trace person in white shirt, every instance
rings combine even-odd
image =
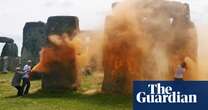
[[[183,63],[179,65],[176,71],[175,76],[175,81],[183,81],[184,75],[186,71],[187,67],[186,63],[184,61]]]
[[[28,60],[26,65],[24,66],[23,71],[24,73],[22,79],[23,77],[23,83],[22,87],[23,91],[22,93],[23,95],[27,95],[29,91],[30,87],[30,82],[29,75],[31,71],[31,62],[32,64],[31,60]]]

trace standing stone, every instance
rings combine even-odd
[[[33,65],[37,64],[37,63],[39,60],[39,53],[42,47],[45,45],[47,37],[46,32],[46,27],[44,23],[42,22],[29,22],[25,24],[23,31],[23,45],[21,54],[22,59],[22,63],[24,64],[28,61],[26,60],[31,60]]]
[[[75,16],[51,16],[53,17],[49,17],[47,21],[47,35],[49,36],[54,34],[59,35],[63,35],[61,34],[67,33],[69,37],[70,36],[71,37],[75,35],[77,31],[78,33],[79,31],[79,21],[77,17]]]
[[[75,50],[72,48],[67,48],[67,47],[63,45],[59,47],[54,47],[54,45],[50,46],[49,46],[48,50],[52,50],[57,48],[61,48],[60,49],[56,51],[52,51],[52,53],[55,52],[56,57],[61,57],[69,60],[65,61],[57,61],[53,62],[54,57],[51,57],[47,60],[50,60],[50,64],[48,65],[49,71],[49,73],[45,73],[42,80],[42,89],[49,90],[61,90],[65,89],[70,90],[75,90],[79,87],[78,76],[76,65]],[[79,30],[79,22],[77,17],[73,16],[55,16],[53,17],[49,17],[47,23],[47,34],[48,36],[53,35],[59,35],[61,38],[62,34],[67,34],[72,39]],[[62,52],[69,54],[67,58],[65,55],[63,56],[61,56]],[[44,51],[43,52],[41,55],[45,56]],[[50,42],[47,44],[51,44]],[[43,60],[45,60],[44,57]]]
[[[3,68],[2,72],[5,73],[9,72],[8,71],[8,56],[4,56],[3,59],[2,63],[3,61]]]
[[[13,57],[17,57],[18,55],[18,48],[16,44],[14,43],[6,43],[3,48],[1,55],[2,57],[6,56]]]
[[[186,80],[193,80],[196,78],[197,72],[196,73],[197,67],[197,54],[198,50],[197,35],[196,29],[194,24],[191,20],[190,13],[189,5],[187,4],[181,4],[182,6],[181,12],[174,15],[173,25],[172,29],[174,33],[174,37],[173,41],[170,45],[169,51],[170,60],[172,68],[177,68],[178,64],[182,63],[182,62],[188,58],[188,59],[192,61],[192,64],[188,64],[188,70],[185,75],[184,78]],[[175,70],[173,70],[173,73],[175,73]],[[190,67],[191,66],[193,67]]]
[[[127,94],[132,93],[132,85],[134,80],[173,80],[175,72],[177,65],[181,64],[187,57],[197,63],[197,37],[196,30],[194,24],[190,19],[190,10],[188,4],[184,4],[180,2],[176,2],[159,0],[151,0],[146,2],[142,0],[142,5],[138,4],[135,8],[139,10],[141,15],[138,16],[139,25],[142,29],[143,35],[136,37],[143,37],[139,41],[138,45],[133,45],[135,40],[131,40],[131,42],[128,42],[129,39],[121,40],[125,37],[130,38],[134,35],[125,35],[127,32],[132,33],[127,30],[133,28],[128,22],[124,22],[123,24],[127,23],[126,26],[118,25],[111,21],[111,20],[114,15],[110,16],[106,19],[105,31],[106,39],[105,39],[108,43],[104,45],[103,60],[104,75],[104,79],[102,87],[102,92],[118,93]],[[145,53],[137,53],[144,48],[136,49],[136,47],[139,47],[143,39],[148,39],[145,43],[149,45],[145,49]],[[193,75],[188,71],[185,75],[185,79],[194,79]],[[145,15],[142,15],[142,9],[152,10],[149,12],[144,11]],[[120,29],[124,29],[120,32],[118,30]],[[121,20],[118,24],[122,24]],[[133,68],[138,68],[138,72],[136,69]],[[124,12],[124,18],[126,17]],[[135,51],[130,51],[131,50],[137,50]],[[126,59],[131,59],[127,61]],[[136,61],[136,63],[132,62]],[[193,73],[196,74],[197,72]],[[191,70],[191,68],[188,69]]]
[[[18,48],[16,44],[12,42],[7,42],[6,40],[6,43],[3,48],[2,51],[1,56],[3,65],[2,63],[2,66],[3,72],[11,71],[15,71],[15,69],[17,65],[17,63],[16,59],[18,56]]]

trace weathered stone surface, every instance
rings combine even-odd
[[[5,43],[6,43],[3,48],[1,54],[1,70],[4,72],[9,71],[13,71],[15,70],[15,66],[16,68],[18,61],[17,63],[16,59],[18,56],[18,48],[16,44],[15,44],[13,39],[6,37],[0,37],[0,42]]]
[[[41,49],[45,44],[47,39],[46,30],[46,25],[42,22],[29,22],[25,24],[23,31],[23,45],[21,55],[22,59],[22,63],[25,64],[27,60],[32,60],[32,65],[37,64],[37,63],[39,60],[39,53]]]
[[[45,48],[42,50],[41,59],[39,64],[37,68],[39,68],[38,70],[42,72],[44,72],[42,82],[42,89],[47,90],[76,90],[79,86],[78,76],[76,64],[76,59],[75,52],[74,48],[68,47],[64,44],[61,46],[55,47]],[[41,68],[46,70],[48,71],[41,71]]]
[[[173,79],[175,71],[175,68],[187,58],[189,58],[195,62],[196,64],[197,60],[197,35],[195,27],[193,23],[190,18],[190,12],[189,5],[178,2],[162,1],[158,2],[157,1],[155,5],[153,1],[151,5],[149,5],[149,7],[154,9],[155,14],[145,18],[146,20],[143,25],[145,26],[145,31],[152,36],[153,41],[152,48],[158,47],[165,47],[160,49],[164,49],[165,53],[166,54],[163,55],[168,56],[169,67],[169,73],[167,76],[169,80]],[[145,74],[146,72],[147,79],[158,79],[152,76],[152,74],[156,74],[157,73],[152,73],[157,70],[151,70],[153,71],[146,70]],[[152,68],[156,67],[156,63],[151,62],[153,63],[149,64],[148,68]],[[146,57],[147,61],[143,61],[147,63],[149,59],[153,58],[154,54],[149,54],[149,57]],[[189,79],[191,74],[192,73],[187,73],[185,74],[190,74],[184,79]]]
[[[1,57],[7,56],[10,57],[17,57],[18,55],[18,48],[16,44],[14,43],[6,43],[3,48],[1,55]]]
[[[1,37],[0,35],[0,42],[5,43],[14,43],[14,40],[10,38],[6,37]]]
[[[116,16],[108,16],[106,20],[106,24],[105,35],[107,36],[106,40],[108,43],[104,45],[103,63],[104,69],[104,78],[102,90],[105,92],[110,92],[127,94],[132,93],[132,84],[133,80],[173,80],[176,67],[181,63],[188,57],[193,61],[197,62],[197,36],[195,27],[193,23],[190,19],[190,10],[188,4],[184,4],[179,2],[175,2],[158,0],[150,0],[146,2],[141,0],[142,4],[135,5],[141,15],[138,15],[139,28],[140,27],[144,35],[138,37],[144,37],[139,40],[146,39],[150,39],[145,42],[148,43],[148,49],[145,50],[145,54],[141,53],[143,48],[135,50],[137,46],[132,43],[136,40],[132,36],[131,32],[125,36],[125,34],[130,32],[125,30],[131,29],[131,24],[124,24],[130,21],[119,22],[117,28],[111,25],[117,25],[110,20]],[[158,59],[162,63],[164,59],[165,65],[162,64],[162,68],[167,70],[163,71],[165,72],[159,70],[158,63]],[[186,73],[185,79],[189,79],[193,78],[190,73]],[[131,39],[131,44],[124,40],[126,36],[127,40]],[[142,44],[142,41],[137,45]],[[144,13],[141,12],[146,9]],[[115,34],[117,33],[122,33],[124,34]],[[119,29],[123,30],[120,32]],[[137,30],[140,32],[141,30]],[[134,69],[137,68],[138,70]]]
[[[62,45],[58,46],[50,44],[54,44],[50,42],[47,44],[52,45],[48,47],[50,48],[45,48],[45,49],[41,55],[42,55],[40,65],[37,66],[41,67],[48,68],[48,72],[44,74],[42,81],[42,89],[48,90],[61,90],[65,89],[72,90],[76,90],[79,86],[78,75],[76,66],[75,51],[77,51],[70,47],[65,46],[68,44],[64,44],[65,40]],[[58,35],[62,37],[64,33],[71,38],[73,38],[79,30],[79,22],[77,17],[71,16],[55,16],[53,17],[49,17],[47,23],[47,34],[48,36],[53,35]],[[46,62],[48,66],[47,67],[42,63]],[[53,51],[54,49],[58,49],[57,51]],[[46,56],[48,55],[51,57],[43,57]],[[56,56],[51,56],[51,55],[55,55]],[[67,60],[62,60],[65,59]]]
[[[47,35],[49,36],[54,34],[58,35],[62,35],[63,33],[67,33],[69,37],[70,36],[74,36],[75,33],[79,31],[79,21],[77,17],[75,16],[51,16],[53,17],[49,17],[47,21]]]

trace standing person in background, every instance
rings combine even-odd
[[[184,61],[183,63],[179,65],[176,71],[175,76],[175,81],[183,81],[184,75],[186,71],[187,67],[186,63]]]
[[[30,60],[28,60],[26,65],[25,65],[23,69],[24,73],[23,78],[22,76],[23,80],[23,86],[22,84],[23,91],[22,95],[27,95],[29,91],[30,87],[30,82],[29,75],[31,71],[31,67],[32,61]]]
[[[22,94],[22,86],[20,86],[21,84],[22,77],[23,73],[20,68],[21,67],[17,67],[14,75],[12,81],[12,86],[13,86],[18,90],[17,95],[17,96],[21,96]]]

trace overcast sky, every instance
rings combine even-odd
[[[85,30],[96,29],[102,26],[104,19],[107,14],[111,9],[111,4],[116,1],[120,1],[118,0],[0,0],[0,36],[8,36],[13,38],[18,45],[19,49],[21,48],[22,38],[22,32],[25,22],[38,21],[42,21],[46,22],[46,21],[49,16],[62,15],[71,15],[78,16],[80,21],[80,28]],[[208,26],[208,1],[206,0],[177,0],[187,2],[190,4],[191,8],[191,12],[193,21],[197,24],[197,27],[204,26]],[[0,43],[0,47],[4,46]]]

